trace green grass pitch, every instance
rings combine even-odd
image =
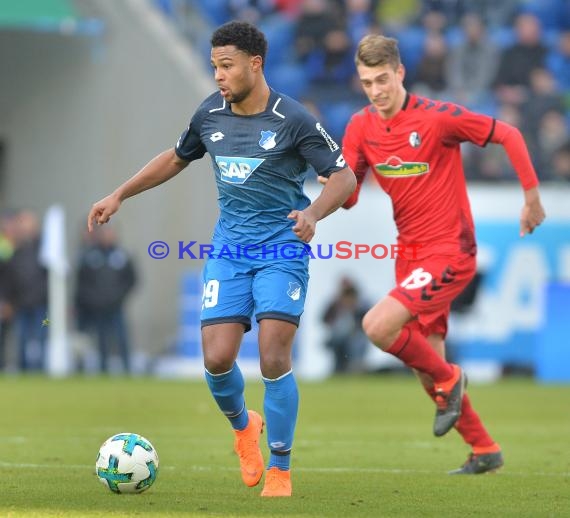
[[[232,451],[232,434],[228,423],[215,407],[204,381],[170,381],[147,378],[78,378],[51,380],[41,377],[0,377],[0,517],[128,517],[132,516],[175,517],[189,516],[276,517],[570,517],[570,386],[544,386],[527,379],[512,379],[491,385],[469,386],[472,399],[491,432],[504,448],[506,466],[496,475],[453,477],[446,473],[464,462],[469,450],[454,431],[439,439],[431,435],[434,408],[411,375],[374,375],[333,379],[318,383],[300,383],[301,404],[292,465],[293,497],[289,499],[261,499],[261,486],[249,489],[241,484],[236,455]],[[102,442],[112,434],[127,431],[142,434],[154,444],[160,456],[159,476],[154,486],[141,495],[115,495],[103,487],[94,474],[95,457]],[[262,409],[262,381],[249,380],[245,389],[249,408]],[[263,452],[268,455],[264,434]]]

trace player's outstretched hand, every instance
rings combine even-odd
[[[537,196],[527,197],[521,213],[520,224],[520,236],[522,237],[526,234],[532,233],[536,227],[540,225],[545,220],[545,212],[540,201],[540,198]]]
[[[301,211],[297,210],[293,210],[288,216],[289,219],[293,219],[296,222],[292,229],[297,236],[304,242],[308,243],[314,237],[316,225],[316,220],[308,210]]]
[[[92,231],[94,223],[101,225],[107,223],[110,219],[112,215],[118,211],[122,201],[115,195],[111,194],[94,204],[91,209],[87,220],[87,224],[89,232]]]
[[[328,181],[328,177],[326,177],[318,175],[317,178],[318,182],[323,185],[325,185]]]

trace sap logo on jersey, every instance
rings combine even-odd
[[[221,180],[228,183],[239,184],[243,184],[265,159],[261,159],[240,157],[215,156],[215,160],[220,172]]]

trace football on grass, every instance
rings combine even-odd
[[[99,481],[114,493],[140,493],[152,486],[156,479],[158,473],[159,461],[157,453],[151,442],[137,433],[119,433],[106,440],[102,445],[97,456],[95,469]]]

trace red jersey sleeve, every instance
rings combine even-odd
[[[504,122],[496,120],[495,124],[489,141],[503,146],[524,190],[528,190],[537,186],[539,182],[529,154],[527,146],[521,133],[517,128]]]
[[[436,110],[440,115],[440,130],[443,144],[453,145],[463,142],[470,142],[480,146],[485,146],[489,140],[493,130],[494,124],[494,119],[486,115],[470,111],[462,106],[451,103],[442,103]]]
[[[501,121],[496,120],[489,116],[472,112],[461,106],[452,104],[442,104],[439,110],[442,114],[441,125],[442,139],[443,143],[471,142],[480,146],[485,146],[489,142],[503,146],[524,190],[536,187],[539,183],[526,145],[523,136],[517,128]]]
[[[347,126],[345,132],[342,145],[343,149],[343,155],[348,165],[353,171],[357,180],[357,185],[355,190],[342,206],[344,209],[349,209],[357,203],[362,185],[369,168],[367,161],[360,145],[365,121],[365,116],[363,112],[359,112],[352,117]]]

